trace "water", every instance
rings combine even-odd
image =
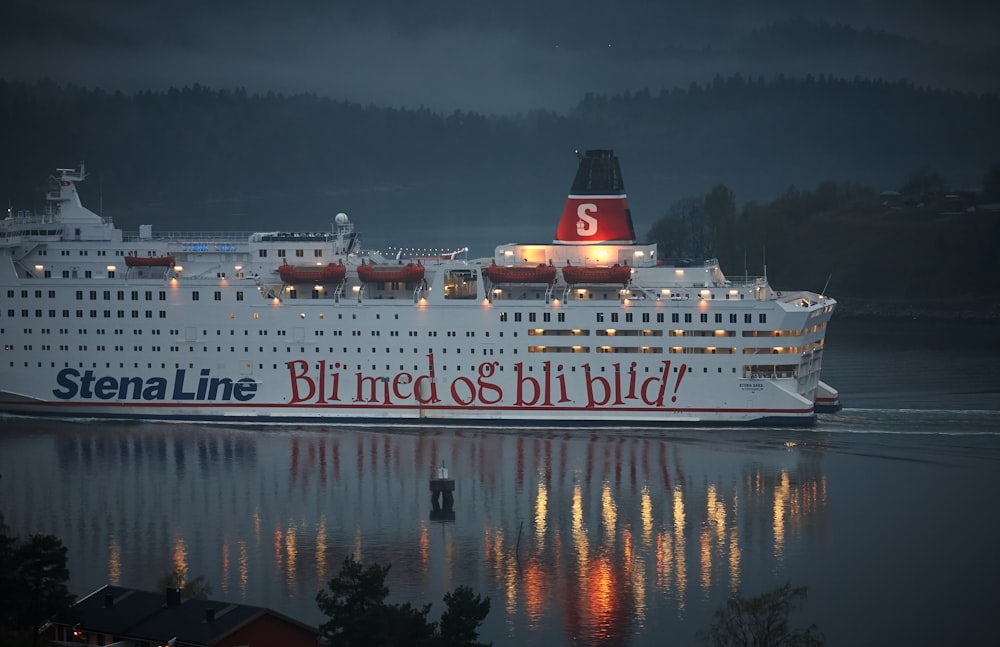
[[[72,591],[81,596],[107,583],[152,589],[160,577],[178,566],[192,578],[203,575],[215,598],[267,606],[314,625],[324,621],[313,599],[349,553],[392,566],[388,581],[393,601],[432,602],[431,619],[439,617],[444,593],[463,583],[491,598],[492,608],[480,636],[496,645],[627,645],[694,644],[732,589],[755,595],[786,581],[809,588],[809,597],[792,624],[817,623],[831,644],[963,644],[992,642],[991,614],[1000,572],[997,541],[1000,482],[1000,385],[993,325],[834,321],[829,336],[824,380],[840,388],[847,409],[809,429],[694,429],[651,431],[350,428],[207,427],[194,425],[74,423],[6,419],[0,437],[0,510],[14,533],[55,533],[69,548]],[[428,480],[442,463],[456,480],[455,521],[432,520]]]

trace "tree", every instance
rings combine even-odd
[[[996,164],[991,167],[983,179],[980,197],[980,202],[985,203],[991,203],[1000,202],[1000,164]]]
[[[773,590],[749,599],[744,598],[738,593],[731,594],[725,606],[714,614],[715,621],[703,636],[709,644],[718,647],[809,647],[823,645],[823,635],[814,624],[802,632],[793,631],[789,626],[789,616],[799,603],[805,600],[807,595],[807,587],[791,588],[791,583],[787,582]]]
[[[382,566],[376,563],[366,566],[349,556],[345,558],[340,573],[329,581],[326,588],[316,595],[317,605],[331,619],[319,627],[321,639],[333,647],[353,647],[366,645],[421,647],[484,647],[477,642],[477,629],[489,611],[489,598],[481,599],[467,587],[458,587],[455,592],[446,594],[444,599],[447,609],[442,616],[440,633],[437,623],[426,620],[431,608],[430,603],[416,609],[410,603],[386,604],[389,589],[384,582],[392,566]]]
[[[385,606],[385,599],[388,594],[388,588],[385,584],[385,579],[391,567],[374,563],[367,568],[349,556],[344,561],[340,573],[328,582],[329,593],[324,589],[317,594],[317,603],[322,612],[331,619],[319,627],[321,634],[332,646],[365,644],[364,636],[371,633],[379,625],[376,611]]]
[[[931,170],[926,167],[920,167],[909,174],[905,179],[899,190],[902,195],[925,196],[930,193],[944,191],[947,184],[943,176],[939,173]]]
[[[20,627],[32,627],[36,645],[39,630],[44,620],[57,612],[67,609],[73,604],[75,597],[68,592],[67,585],[69,574],[66,562],[67,549],[57,537],[50,535],[34,534],[19,545],[15,553],[17,571],[24,596],[21,604],[22,612],[19,622]]]
[[[479,595],[473,595],[472,589],[466,586],[458,586],[454,592],[445,593],[444,601],[447,608],[442,614],[440,622],[440,633],[444,644],[453,647],[482,647],[477,641],[478,637],[478,628],[490,611],[490,603],[489,598],[481,599]]]
[[[705,196],[703,209],[708,240],[706,246],[709,251],[725,265],[735,260],[735,245],[737,237],[736,226],[736,203],[735,194],[723,184],[718,184]]]
[[[0,513],[0,628],[15,628],[17,624],[17,611],[21,597],[18,584],[16,552],[18,543],[17,537],[9,535],[9,530]]]
[[[178,566],[171,572],[160,577],[157,581],[156,586],[156,590],[163,591],[168,588],[179,588],[182,596],[192,599],[207,599],[212,591],[211,587],[204,582],[204,576],[200,576],[188,581],[185,570]]]

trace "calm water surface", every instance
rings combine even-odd
[[[0,437],[0,511],[15,533],[56,533],[69,548],[72,591],[81,596],[107,583],[146,588],[177,567],[211,585],[212,597],[270,607],[312,624],[324,621],[313,600],[348,554],[393,565],[388,581],[394,600],[433,603],[431,618],[439,617],[444,593],[466,583],[493,601],[481,638],[497,644],[653,645],[694,643],[732,589],[754,595],[786,581],[809,587],[809,600],[792,621],[818,624],[832,644],[976,644],[993,641],[992,617],[1000,575],[998,548],[1000,476],[1000,377],[995,326],[834,322],[829,335],[824,379],[840,389],[846,408],[810,429],[554,430],[226,427],[188,425],[75,423],[5,419]],[[442,463],[457,481],[454,521],[432,519],[428,480]]]

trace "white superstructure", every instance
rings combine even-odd
[[[362,252],[351,221],[339,213],[329,231],[316,233],[157,232],[147,225],[131,236],[81,205],[75,185],[84,179],[84,169],[59,169],[47,196],[49,207],[42,216],[9,214],[0,227],[0,412],[29,415],[234,421],[369,422],[637,426],[708,423],[809,424],[818,410],[837,408],[837,393],[820,381],[825,331],[836,301],[810,291],[776,293],[763,277],[726,278],[717,262],[661,264],[654,245],[636,245],[617,159],[610,151],[589,151],[584,155],[553,244],[501,244],[491,260],[468,261],[455,258],[406,260]]]

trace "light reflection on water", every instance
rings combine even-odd
[[[636,643],[653,628],[680,627],[690,636],[689,617],[704,627],[712,609],[745,580],[748,561],[780,575],[789,542],[806,540],[826,523],[826,486],[819,454],[806,443],[791,448],[768,433],[731,432],[733,444],[724,449],[695,433],[689,441],[650,433],[629,434],[462,431],[407,432],[339,429],[284,431],[145,424],[109,426],[21,420],[19,432],[4,438],[4,454],[17,453],[19,461],[3,464],[4,514],[14,530],[57,534],[70,548],[73,591],[80,596],[108,582],[151,589],[162,575],[177,570],[190,579],[203,575],[215,596],[271,607],[307,622],[322,622],[313,598],[349,554],[392,565],[389,584],[395,598],[434,603],[439,614],[443,593],[465,583],[494,601],[483,637],[532,643],[569,641],[579,644]],[[457,480],[455,522],[431,522],[428,479],[442,463]]]

